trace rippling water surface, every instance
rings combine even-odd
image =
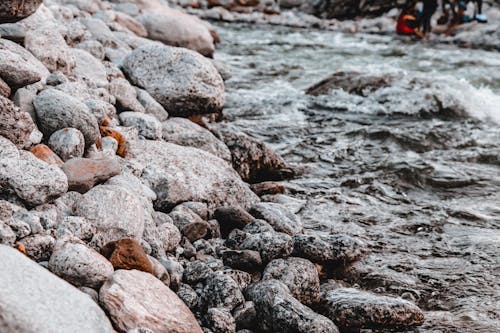
[[[310,232],[346,233],[363,239],[371,253],[338,277],[370,290],[402,296],[419,304],[426,312],[426,324],[417,332],[500,332],[500,54],[491,52],[409,42],[395,39],[391,36],[355,35],[274,27],[222,25],[217,28],[223,42],[216,56],[233,67],[233,78],[227,82],[227,104],[225,112],[232,125],[268,143],[301,171],[300,176],[286,183],[292,199],[281,199],[301,215]],[[364,94],[350,94],[341,90],[332,91],[329,95],[315,97],[304,94],[306,88],[337,71],[351,71],[394,79],[389,86]]]

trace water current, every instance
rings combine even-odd
[[[296,178],[286,182],[288,195],[275,198],[296,211],[306,224],[307,232],[348,234],[364,241],[368,254],[336,277],[351,285],[376,292],[401,296],[417,303],[426,313],[426,322],[417,332],[441,333],[456,332],[500,332],[500,53],[463,49],[452,46],[405,41],[390,36],[340,33],[266,26],[218,25],[222,42],[215,57],[231,65],[233,77],[226,83],[227,99],[225,115],[230,125],[268,143],[299,171]],[[360,91],[335,89],[325,95],[313,96],[305,94],[306,89],[331,74],[340,71],[390,79],[388,84]]]

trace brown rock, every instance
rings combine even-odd
[[[0,135],[8,139],[19,148],[23,148],[29,140],[30,135],[35,128],[35,125],[30,115],[26,112],[22,111],[8,99],[0,95]]]
[[[134,269],[154,274],[154,268],[147,255],[141,246],[137,241],[130,239],[122,239],[118,241],[109,243],[104,246],[101,251],[104,256],[109,259],[115,269],[123,269],[130,270]]]
[[[215,210],[213,217],[219,222],[221,234],[223,238],[226,238],[233,229],[242,229],[248,224],[252,222],[255,218],[242,208],[236,207],[220,207]]]
[[[284,194],[284,193],[286,189],[284,185],[276,182],[267,181],[269,182],[263,182],[251,185],[251,190],[259,196],[268,195],[280,194]]]
[[[8,98],[9,97],[11,93],[11,89],[10,88],[5,81],[0,78],[0,95]]]
[[[19,21],[35,12],[43,1],[44,0],[2,0],[0,3],[0,23],[7,23]]]
[[[60,166],[64,164],[64,163],[57,154],[54,153],[49,147],[44,144],[38,144],[29,151],[39,159],[49,164],[54,165]]]
[[[82,158],[73,158],[64,163],[61,167],[68,179],[69,190],[84,193],[86,192],[96,185],[105,181],[112,177],[121,173],[121,167],[118,161],[113,158],[100,159],[98,160]]]

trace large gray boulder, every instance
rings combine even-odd
[[[99,294],[99,301],[108,313],[119,332],[125,332],[140,327],[149,329],[156,333],[201,333],[202,331],[194,316],[186,305],[180,300],[178,296],[153,275],[135,270],[118,270],[112,276],[101,288]]]
[[[90,86],[94,86],[103,87],[108,84],[106,69],[101,61],[100,61],[87,51],[75,48],[71,49],[72,55],[75,61],[75,66],[73,71],[76,78],[81,81],[86,82]]]
[[[112,241],[116,241],[125,238],[131,238],[140,241],[144,230],[145,217],[147,213],[144,209],[143,205],[136,195],[121,186],[111,185],[99,185],[90,190],[84,195],[82,200],[78,202],[75,208],[75,215],[84,217],[96,227],[96,232],[91,243],[94,247],[99,248]]]
[[[141,177],[157,195],[155,205],[157,210],[169,211],[179,203],[190,201],[204,202],[212,209],[225,205],[247,208],[260,200],[239,177],[229,164],[213,155],[198,149],[188,147],[184,147],[170,143],[155,141],[142,140],[138,142],[137,146],[134,151],[135,161],[145,166],[144,167]]]
[[[69,127],[76,128],[83,134],[85,141],[85,146],[88,147],[96,142],[100,138],[100,134],[96,117],[92,115],[87,106],[75,98],[61,91],[54,89],[43,90],[35,99],[34,104],[40,129],[47,137],[58,130]]]
[[[0,303],[1,314],[0,319],[0,332],[30,333],[55,332],[93,333],[112,333],[113,329],[103,310],[89,297],[68,283],[54,275],[19,252],[6,246],[0,245],[0,255],[2,266],[0,277]]]
[[[8,139],[12,142],[19,148],[25,147],[29,141],[31,133],[35,130],[36,127],[31,117],[28,113],[23,111],[16,106],[8,99],[0,95],[0,135]]]
[[[123,68],[133,84],[143,88],[164,107],[169,114],[175,116],[188,116],[194,114],[216,113],[221,111],[225,102],[224,91],[224,83],[218,72],[210,61],[194,51],[153,43],[141,47],[126,56],[123,62]]]
[[[4,0],[0,2],[0,24],[14,22],[21,20],[35,12],[43,1],[44,0]]]
[[[50,165],[40,160],[30,153],[25,151],[20,151],[20,158],[9,158],[0,160],[0,190],[13,192],[21,199],[29,205],[40,205],[48,202],[58,197],[67,191],[68,187],[68,182],[66,176],[59,167]]]

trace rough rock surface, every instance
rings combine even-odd
[[[113,267],[109,261],[77,238],[71,238],[58,241],[56,244],[48,265],[49,270],[65,280],[78,287],[88,287],[96,289],[100,287],[114,272]]]
[[[192,148],[179,146],[174,144],[155,141],[141,141],[135,151],[135,160],[144,165],[141,177],[157,194],[155,205],[156,209],[162,211],[168,211],[179,203],[191,201],[205,202],[211,209],[224,205],[239,206],[247,208],[259,200],[255,195],[226,162],[206,152]]]
[[[156,140],[160,139],[162,136],[162,124],[152,115],[147,114],[138,112],[122,112],[119,117],[121,122],[124,126],[133,127],[138,129],[140,135],[147,139]]]
[[[192,313],[176,294],[152,275],[138,271],[117,270],[103,286],[99,293],[99,300],[110,316],[115,326],[121,333],[139,327],[147,328],[156,333],[201,333],[202,331]]]
[[[245,299],[239,286],[235,280],[229,276],[221,273],[214,273],[208,278],[202,294],[202,304],[205,309],[212,308],[226,308],[230,310],[243,303],[244,303]]]
[[[6,1],[2,1],[0,4],[0,24],[19,21],[35,12],[43,1],[44,0],[10,0]]]
[[[417,306],[408,301],[398,298],[376,295],[371,293],[349,288],[328,288],[328,286],[322,286],[320,306],[320,312],[335,322],[339,327],[346,328],[382,328],[403,329],[421,325],[424,320],[424,314]]]
[[[316,263],[339,262],[346,263],[351,262],[361,257],[361,256],[365,251],[365,246],[363,242],[346,235],[337,235],[320,236],[314,235],[293,235],[294,247],[294,255],[300,257],[305,258]]]
[[[110,242],[125,238],[130,238],[140,240],[144,229],[144,221],[146,212],[138,198],[131,192],[119,186],[111,185],[99,185],[88,191],[76,205],[75,210],[76,215],[84,217],[96,227],[96,232],[92,240],[93,246],[99,248]]]
[[[162,105],[171,116],[188,116],[194,114],[216,113],[221,111],[224,104],[224,82],[211,62],[195,52],[189,50],[155,44],[149,44],[135,50],[124,59],[123,68],[125,72],[134,84],[143,88]],[[181,76],[184,80],[172,80],[168,78]]]
[[[57,154],[56,154],[47,146],[43,144],[39,144],[34,147],[30,149],[30,152],[39,159],[47,163],[47,164],[59,166],[63,165],[63,162]]]
[[[286,234],[268,231],[262,233],[252,234],[245,238],[239,247],[244,250],[253,250],[259,252],[264,263],[277,258],[286,258],[293,252],[293,242],[291,237]]]
[[[255,218],[245,210],[241,208],[235,207],[220,207],[215,210],[214,214],[214,218],[219,222],[222,237],[226,238],[231,231],[236,228],[243,229],[247,224],[251,223]]]
[[[144,250],[137,241],[130,239],[121,239],[121,240],[108,243],[103,247],[101,251],[106,258],[108,258],[112,265],[115,269],[138,270],[153,274],[155,272],[152,264]]]
[[[0,318],[0,331],[5,332],[27,333],[36,332],[59,332],[92,333],[112,333],[113,329],[105,314],[93,300],[69,284],[27,258],[16,250],[0,245],[0,256],[2,260],[2,268],[0,272],[0,284],[9,288],[0,288],[0,307],[2,311]]]
[[[68,179],[69,190],[84,193],[86,192],[98,184],[104,182],[110,178],[121,173],[121,166],[117,159],[113,158],[92,159],[82,158],[74,158],[69,160],[61,167]]]
[[[49,147],[64,161],[74,158],[82,157],[84,152],[85,141],[82,133],[78,130],[74,128],[64,128],[53,133],[50,137],[48,143]]]
[[[31,134],[35,128],[33,121],[29,114],[23,111],[16,106],[8,99],[0,95],[0,135],[3,136],[13,142],[19,148],[23,148],[28,142]]]
[[[275,231],[280,232],[286,233],[290,235],[301,233],[303,228],[303,225],[298,216],[292,213],[289,209],[282,205],[276,203],[266,202],[262,202],[256,204],[252,206],[249,212],[257,219],[261,219],[266,221],[272,226]]]
[[[204,318],[205,325],[215,333],[232,333],[236,332],[236,326],[235,321],[229,310],[224,308],[209,308]]]

